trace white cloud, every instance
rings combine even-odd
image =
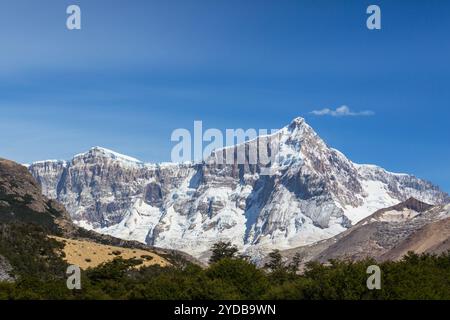
[[[352,111],[348,106],[342,105],[344,106],[339,107],[334,110],[327,108],[319,110],[315,110],[309,113],[319,116],[324,116],[326,115],[335,117],[352,116],[373,116],[375,113],[372,111],[368,110],[356,112]]]

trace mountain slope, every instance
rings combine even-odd
[[[11,280],[11,269],[15,275],[24,276],[31,274],[44,279],[55,275],[64,276],[66,264],[63,257],[71,258],[69,249],[75,244],[80,244],[76,257],[98,262],[106,262],[116,256],[130,258],[134,252],[144,256],[143,265],[156,264],[163,266],[183,264],[190,262],[198,263],[195,259],[181,252],[150,247],[141,243],[123,240],[85,230],[73,224],[64,207],[55,201],[43,196],[39,185],[25,167],[8,160],[0,159],[0,280]],[[101,257],[101,253],[107,249],[122,252],[116,255]],[[94,248],[99,252],[91,252],[89,248]],[[69,258],[67,262],[79,261]],[[151,257],[151,261],[146,261],[145,257]]]
[[[431,184],[409,175],[390,173],[377,166],[355,164],[338,151],[328,146],[302,118],[296,118],[287,126],[275,133],[233,147],[215,151],[205,162],[194,164],[146,164],[103,148],[97,147],[76,156],[70,161],[46,161],[33,164],[28,168],[41,185],[46,195],[59,201],[65,205],[74,221],[81,226],[124,239],[133,240],[161,247],[183,250],[199,257],[204,257],[211,245],[220,240],[230,240],[242,250],[256,257],[274,248],[287,249],[312,243],[335,236],[375,211],[398,203],[412,197],[433,204],[449,203],[449,196]],[[260,149],[262,145],[274,153],[273,161],[268,165],[252,164],[248,160],[243,164],[237,164],[236,156],[229,151]],[[214,161],[219,156],[231,159],[226,166]],[[261,174],[268,168],[270,174]],[[251,158],[246,150],[245,159]],[[280,147],[272,150],[274,144]]]
[[[86,240],[71,239],[56,237],[51,237],[54,239],[64,244],[64,248],[62,250],[64,253],[64,258],[69,264],[78,266],[82,269],[94,268],[104,263],[110,262],[116,258],[121,258],[125,260],[132,259],[142,260],[141,264],[137,265],[138,268],[154,265],[164,266],[163,267],[171,265],[166,259],[152,251],[134,248],[127,248],[101,244],[92,241]]]
[[[450,205],[432,206],[411,198],[406,201],[391,207],[379,210],[346,231],[334,237],[315,244],[285,251],[284,255],[291,259],[295,254],[301,255],[303,264],[309,261],[318,261],[324,263],[331,259],[342,259],[359,260],[369,257],[380,261],[391,260],[399,260],[410,251],[418,253],[438,253],[446,252],[449,247],[450,233]]]
[[[19,221],[27,223],[30,222],[42,225],[50,229],[55,232],[59,229],[58,224],[65,220],[70,221],[70,217],[63,207],[55,201],[42,196],[41,189],[39,185],[29,173],[26,168],[11,161],[0,158],[0,222],[6,222]]]
[[[434,222],[428,224],[416,231],[405,240],[381,256],[381,260],[398,260],[410,251],[420,254],[422,253],[439,254],[446,252],[450,250],[450,217]]]

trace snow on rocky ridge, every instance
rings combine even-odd
[[[431,184],[406,174],[391,173],[377,166],[354,164],[340,152],[328,146],[302,118],[296,118],[287,126],[275,133],[265,137],[268,146],[274,141],[278,142],[279,148],[270,167],[271,175],[261,175],[262,166],[247,163],[243,164],[220,165],[209,162],[176,164],[146,164],[138,160],[98,146],[76,156],[70,161],[40,161],[29,166],[29,170],[42,186],[44,194],[64,204],[77,224],[86,228],[128,240],[135,240],[160,247],[181,250],[203,259],[211,245],[220,240],[232,241],[244,252],[256,258],[275,248],[287,249],[313,243],[334,236],[379,209],[391,206],[412,197],[431,204],[449,203],[449,196]],[[259,139],[246,142],[247,148]]]

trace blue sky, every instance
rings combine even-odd
[[[177,128],[193,128],[193,120],[201,120],[207,128],[280,128],[297,116],[303,116],[330,145],[342,151],[355,162],[379,164],[389,170],[410,173],[434,182],[450,192],[450,36],[450,3],[445,1],[342,1],[170,0],[153,1],[71,0],[1,0],[0,8],[0,156],[24,163],[45,159],[70,159],[72,155],[99,145],[151,162],[170,160],[171,132]],[[65,26],[66,6],[77,3],[82,8],[82,31],[68,31]],[[313,115],[310,111],[347,105],[353,112],[372,111],[374,115],[338,117]],[[369,31],[366,27],[366,7],[377,3],[382,9],[382,31]]]

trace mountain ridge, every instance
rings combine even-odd
[[[242,144],[216,150],[202,163],[145,164],[141,162],[120,161],[115,152],[105,154],[104,149],[98,147],[77,156],[68,162],[41,162],[30,165],[29,170],[42,186],[45,194],[63,203],[79,225],[121,238],[136,240],[148,244],[190,252],[198,257],[206,256],[210,245],[219,240],[230,240],[242,250],[254,256],[274,248],[285,249],[326,239],[344,231],[376,210],[394,205],[411,197],[435,204],[445,203],[449,201],[448,195],[428,182],[406,174],[391,173],[378,166],[356,164],[347,159],[341,152],[328,146],[306,122],[303,118],[297,118],[275,133],[248,141]],[[275,143],[279,145],[269,166],[249,163],[248,150],[261,143],[269,149]],[[214,161],[219,156],[226,158],[235,154],[240,148],[245,150],[245,164],[234,161],[226,165]],[[261,171],[270,168],[270,175],[263,175]]]

